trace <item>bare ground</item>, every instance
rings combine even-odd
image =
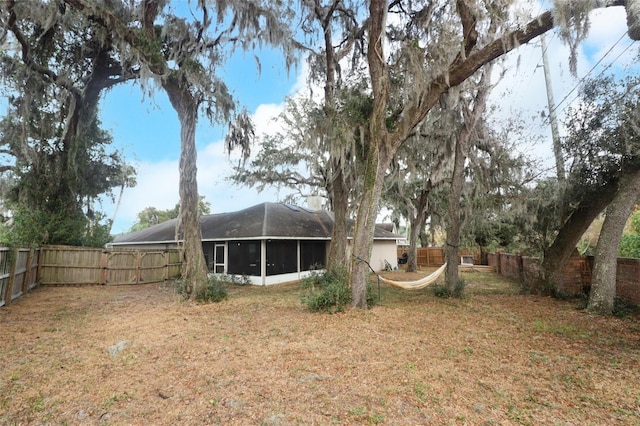
[[[66,424],[187,425],[210,424],[239,425],[352,424],[585,425],[640,424],[640,317],[601,318],[577,309],[577,303],[521,294],[515,286],[489,273],[465,273],[469,294],[464,300],[435,298],[430,289],[410,292],[381,285],[382,304],[367,311],[356,310],[334,315],[308,313],[300,302],[297,284],[267,288],[232,287],[228,301],[203,306],[180,301],[167,286],[41,288],[0,310],[0,424]]]

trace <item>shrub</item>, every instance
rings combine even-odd
[[[338,269],[322,273],[313,271],[312,275],[302,281],[301,286],[301,300],[311,312],[325,311],[330,313],[343,312],[347,306],[352,302],[352,296],[351,289],[348,282],[348,275],[345,269]],[[367,305],[370,307],[375,305],[377,301],[377,297],[370,282],[368,282],[366,292]]]
[[[309,310],[314,312],[319,311],[325,311],[331,313],[342,312],[351,301],[351,290],[348,284],[348,279],[346,270],[341,269],[318,273],[315,272],[310,276],[302,281],[301,286],[301,302],[306,305]]]
[[[615,297],[614,304],[613,315],[620,318],[623,318],[640,314],[640,307],[629,300],[618,297]]]
[[[460,299],[464,298],[464,291],[466,287],[466,281],[462,278],[458,278],[457,282],[454,288],[451,290],[446,287],[446,285],[435,284],[433,287],[433,292],[436,297],[443,298],[458,298]]]
[[[216,277],[211,275],[204,284],[198,287],[194,296],[195,300],[201,303],[215,302],[219,302],[226,299],[228,297],[228,293],[223,281]],[[181,294],[186,299],[190,297],[192,288],[184,279],[178,279],[174,281],[174,285],[176,293]]]
[[[173,281],[173,285],[176,293],[182,295],[185,299],[189,298],[192,289],[191,289],[190,285],[188,285],[187,281],[182,278],[180,278]]]
[[[226,299],[228,297],[228,293],[223,281],[220,280],[214,276],[209,276],[205,285],[199,286],[196,292],[195,296],[195,300],[202,303],[215,302],[219,302]]]

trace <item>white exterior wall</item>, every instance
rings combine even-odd
[[[251,283],[251,284],[260,286],[264,285],[266,286],[285,283],[294,281],[298,281],[308,277],[314,272],[321,273],[325,270],[318,270],[316,271],[303,271],[299,273],[294,273],[266,276],[264,278],[256,276],[249,276],[247,277]]]
[[[396,240],[377,240],[373,243],[370,263],[371,267],[377,272],[385,269],[385,260],[389,262],[393,268],[397,268],[397,247]]]

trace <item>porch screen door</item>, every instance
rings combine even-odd
[[[218,274],[223,274],[225,271],[225,258],[224,254],[225,252],[225,248],[224,244],[215,244],[214,253],[214,272]]]

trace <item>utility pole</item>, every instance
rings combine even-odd
[[[549,114],[549,118],[551,129],[554,154],[556,165],[557,179],[562,183],[565,179],[565,171],[560,140],[556,114],[555,111],[556,107],[554,101],[553,92],[547,54],[547,47],[544,33],[540,36],[541,42],[543,65],[546,86]]]

